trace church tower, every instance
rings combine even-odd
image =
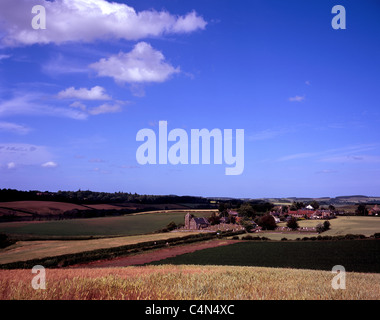
[[[185,229],[190,229],[190,225],[191,217],[190,213],[187,213],[185,217]]]

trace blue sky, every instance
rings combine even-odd
[[[143,194],[166,194],[239,197],[315,197],[359,194],[380,196],[380,58],[380,3],[375,0],[356,1],[278,0],[243,1],[209,0],[205,1],[169,0],[142,1],[68,0],[5,0],[0,3],[0,188],[15,188],[23,190],[79,190],[136,192]],[[158,134],[158,123],[163,120],[168,121],[168,131],[179,127],[190,133],[190,129],[245,129],[245,166],[242,175],[225,176],[225,164],[193,165],[139,165],[136,160],[136,150],[142,143],[135,140],[139,129],[150,128]],[[337,4],[344,5],[346,12],[346,29],[333,30],[331,8]],[[46,29],[33,30],[31,7],[42,4],[46,9]]]

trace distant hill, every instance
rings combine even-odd
[[[164,195],[142,195],[123,192],[108,193],[104,192],[95,192],[87,190],[50,192],[46,191],[22,191],[11,189],[0,189],[0,221],[23,221],[57,219],[88,218],[94,217],[113,216],[145,211],[164,210],[209,209],[217,209],[220,202],[226,203],[233,208],[238,208],[242,203],[247,202],[254,204],[290,205],[294,202],[302,202],[306,205],[315,199],[322,206],[334,205],[338,207],[349,206],[353,207],[359,204],[366,204],[371,205],[380,204],[380,197],[360,195],[312,198],[304,197],[269,198],[245,198],[211,197]]]
[[[158,204],[152,205],[133,203],[111,204],[101,204],[81,205],[72,203],[51,201],[35,201],[22,201],[0,202],[0,222],[15,221],[51,220],[69,219],[78,218],[86,218],[123,215],[137,212],[159,210],[184,210],[189,209],[189,206],[178,204]]]
[[[354,195],[352,196],[340,196],[332,198],[328,197],[309,198],[303,197],[298,197],[276,198],[262,198],[259,200],[267,201],[274,204],[281,205],[285,205],[290,204],[294,202],[298,202],[309,203],[315,199],[320,205],[356,205],[360,203],[367,204],[380,204],[380,197],[367,196],[359,195]]]

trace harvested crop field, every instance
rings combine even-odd
[[[28,270],[0,270],[0,300],[16,299],[20,300],[24,299],[83,300],[116,299],[139,300],[282,300],[355,300],[380,299],[380,274],[346,273],[346,289],[338,290],[333,289],[331,283],[335,275],[327,271],[253,267],[163,265],[159,266],[112,268],[46,269],[46,290],[34,290],[31,285],[33,274]]]
[[[88,210],[89,208],[85,206],[70,203],[50,201],[15,201],[11,202],[0,202],[0,215],[7,215],[12,214],[18,216],[30,216],[34,214],[42,215],[58,215],[71,210]]]

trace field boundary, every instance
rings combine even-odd
[[[243,232],[228,232],[216,233],[218,232],[194,234],[188,236],[172,238],[161,240],[143,242],[127,245],[102,249],[98,249],[94,250],[62,255],[53,256],[36,259],[1,264],[0,269],[29,269],[36,265],[42,265],[48,268],[55,268],[66,267],[71,265],[100,260],[110,259],[149,250],[157,249],[165,247],[169,245],[173,246],[225,237],[236,235]]]
[[[133,266],[144,265],[160,261],[164,259],[174,257],[180,255],[210,248],[234,244],[241,241],[220,239],[213,239],[192,243],[180,244],[173,246],[171,245],[164,248],[159,248],[131,255],[123,256],[105,260],[100,260],[74,265],[69,268],[101,268]]]

